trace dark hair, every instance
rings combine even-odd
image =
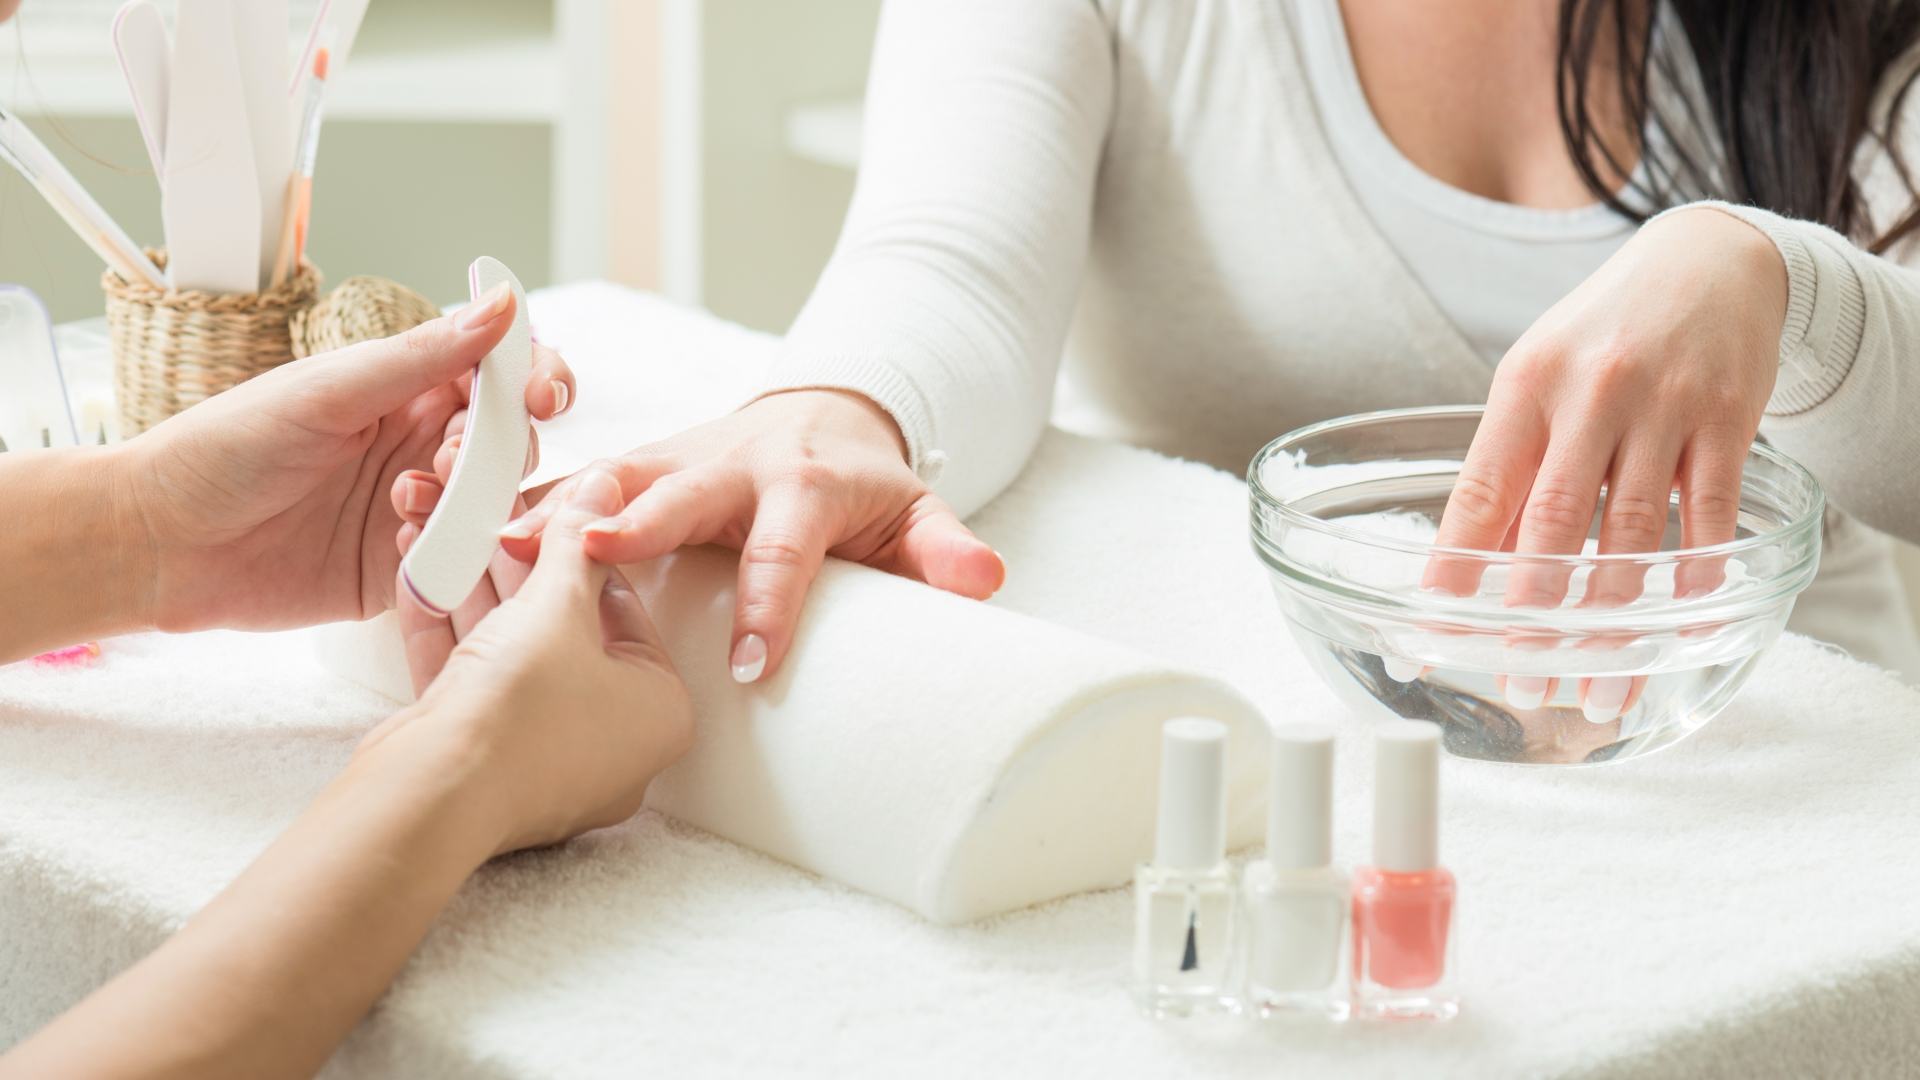
[[[1920,226],[1920,196],[1895,144],[1898,115],[1915,75],[1913,68],[1893,74],[1920,37],[1920,0],[1664,0],[1688,42],[1698,74],[1699,101],[1653,101],[1648,92],[1650,76],[1685,87],[1688,73],[1672,70],[1685,50],[1654,50],[1652,0],[1560,0],[1556,98],[1562,134],[1585,182],[1604,202],[1635,220],[1691,197],[1716,197],[1822,223],[1880,252]],[[1908,207],[1876,232],[1854,171],[1856,151],[1869,138],[1885,145],[1910,198]],[[1603,118],[1623,118],[1646,160],[1642,172],[1624,192],[1616,186],[1633,171],[1631,161],[1605,142]],[[1611,67],[1619,72],[1617,100],[1594,100],[1595,72]],[[1685,132],[1710,132],[1718,148],[1708,152]],[[1883,91],[1889,104],[1876,116]]]

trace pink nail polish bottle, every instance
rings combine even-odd
[[[1360,1017],[1400,1019],[1447,1019],[1458,1013],[1458,999],[1452,985],[1451,943],[1456,887],[1453,875],[1438,863],[1438,783],[1441,732],[1436,724],[1407,720],[1381,729],[1375,741],[1374,864],[1355,871],[1352,904],[1354,1013]]]

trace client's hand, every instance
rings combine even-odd
[[[1769,238],[1743,221],[1706,207],[1671,215],[1643,228],[1593,275],[1536,321],[1500,362],[1480,425],[1444,512],[1436,542],[1441,546],[1538,554],[1580,553],[1600,506],[1599,553],[1606,554],[1658,551],[1668,523],[1671,494],[1678,487],[1682,544],[1691,548],[1734,539],[1745,458],[1774,385],[1787,296],[1785,265]],[[1511,577],[1506,601],[1515,606],[1558,606],[1569,583],[1564,571],[1524,564]],[[1480,584],[1477,562],[1435,559],[1425,584],[1458,595],[1472,595]],[[1640,579],[1631,568],[1593,584],[1601,603],[1623,604],[1639,595]],[[1716,563],[1685,566],[1678,589],[1705,592],[1718,584]]]
[[[594,562],[585,552],[581,527],[618,510],[623,496],[612,473],[594,468],[576,476],[565,505],[551,511],[538,559],[523,585],[469,631],[424,610],[402,589],[400,613],[409,663],[417,685],[429,683],[418,704],[368,733],[357,754],[400,754],[461,763],[499,816],[501,851],[555,842],[589,829],[617,823],[637,811],[650,779],[689,748],[694,728],[686,690],[637,596],[620,571]]]
[[[289,363],[185,411],[121,448],[126,474],[123,497],[148,540],[150,595],[130,598],[144,613],[143,624],[174,631],[214,627],[271,628],[368,617],[391,606],[398,557],[393,539],[401,521],[388,493],[405,470],[429,468],[466,400],[473,369],[511,326],[514,300],[504,286],[457,312],[400,335]],[[556,354],[538,347],[525,400],[533,417],[546,420],[565,410],[572,397],[572,374]]]
[[[596,559],[616,563],[642,562],[689,544],[719,543],[742,551],[729,664],[737,681],[752,682],[777,669],[787,653],[806,593],[827,554],[911,577],[961,595],[983,599],[999,589],[1006,573],[998,555],[970,532],[906,465],[899,434],[891,418],[866,398],[835,391],[798,391],[763,397],[735,413],[603,463],[618,478],[625,510],[587,527],[587,551]],[[578,476],[553,486],[551,494],[501,533],[505,549],[524,560],[533,558],[556,507],[571,491]],[[396,504],[411,503],[410,524],[424,522],[444,483],[452,456],[442,455],[438,478],[406,477],[394,495]]]

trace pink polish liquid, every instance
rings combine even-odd
[[[1352,904],[1356,936],[1355,975],[1389,990],[1425,990],[1441,983],[1446,975],[1449,935],[1455,889],[1454,877],[1442,867],[1423,872],[1399,873],[1366,866],[1356,874]]]
[[[1374,865],[1355,870],[1352,896],[1353,990],[1356,1015],[1392,1019],[1446,1019],[1458,1014],[1458,999],[1452,988],[1452,927],[1457,889],[1454,876],[1438,863],[1438,810],[1439,728],[1427,722],[1403,722],[1383,728],[1375,743]]]

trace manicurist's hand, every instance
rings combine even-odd
[[[693,729],[687,693],[637,595],[620,571],[591,559],[581,528],[619,510],[624,501],[619,483],[608,469],[593,468],[576,475],[565,497],[555,495],[537,560],[523,582],[471,628],[429,612],[402,589],[399,605],[408,661],[417,686],[426,686],[418,705],[374,730],[363,742],[360,754],[426,753],[446,739],[470,748],[469,756],[494,773],[482,783],[502,824],[500,851],[553,842],[590,828],[619,822],[636,811],[650,779],[687,749]]]
[[[152,553],[147,623],[170,631],[218,626],[264,628],[368,617],[391,606],[398,557],[393,540],[402,520],[389,495],[396,479],[409,470],[428,470],[465,403],[473,369],[512,324],[514,299],[504,285],[457,312],[402,334],[289,363],[175,416],[123,448],[129,496]],[[556,354],[538,347],[525,401],[535,419],[548,419],[565,410],[573,396],[573,376]]]
[[[368,733],[342,772],[263,855],[168,942],[35,1035],[0,1055],[0,1077],[105,1076],[240,1078],[312,1075],[388,985],[467,876],[492,855],[556,841],[623,820],[637,810],[649,780],[688,747],[693,729],[688,699],[644,611],[620,574],[587,558],[579,528],[621,506],[618,483],[603,472],[581,477],[572,504],[552,514],[540,556],[522,588],[456,644],[448,623],[403,608],[416,674],[436,677],[419,702]]]
[[[893,420],[864,397],[833,391],[795,391],[765,397],[728,416],[601,464],[618,479],[624,508],[586,526],[586,552],[610,564],[644,561],[688,544],[719,543],[742,551],[732,642],[727,662],[737,680],[750,683],[777,669],[789,648],[807,591],[827,554],[918,579],[960,595],[984,599],[998,589],[1005,576],[999,555],[972,534],[906,465],[903,445]],[[548,495],[502,533],[505,549],[523,560],[533,558],[558,507],[572,492],[579,474],[554,486]],[[410,478],[394,499],[419,508],[408,520],[423,523],[447,475],[443,468],[437,479]]]
[[[1683,544],[1694,548],[1734,538],[1744,460],[1774,385],[1788,287],[1784,264],[1765,234],[1730,216],[1704,207],[1667,216],[1643,228],[1597,272],[1539,319],[1500,363],[1484,417],[1446,508],[1437,541],[1442,546],[1548,554],[1578,554],[1589,532],[1603,484],[1608,489],[1597,545],[1601,553],[1657,551],[1667,524],[1671,492],[1678,487]],[[1516,606],[1556,606],[1566,597],[1565,576],[1523,566],[1514,574],[1506,602]],[[1464,596],[1479,587],[1475,568],[1458,561],[1435,560],[1425,583]],[[1589,602],[1624,602],[1639,594],[1639,580],[1629,571],[1590,587]],[[1684,569],[1680,592],[1714,588],[1715,563]]]

